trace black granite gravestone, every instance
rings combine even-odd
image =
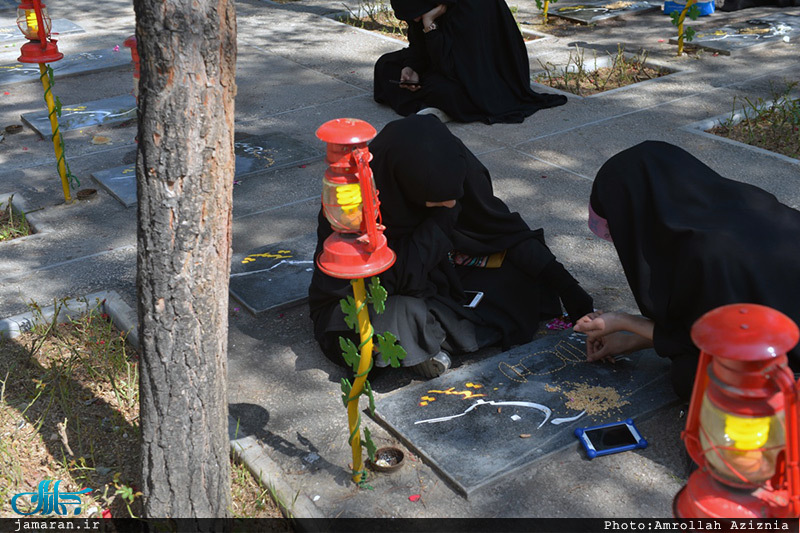
[[[618,1],[609,0],[605,1],[593,1],[574,4],[551,3],[548,14],[582,24],[592,24],[602,20],[653,11],[659,9],[663,3],[653,1],[641,0],[634,1],[626,0]]]
[[[376,418],[430,464],[461,493],[468,497],[473,491],[511,472],[547,458],[548,454],[570,445],[577,445],[574,429],[638,417],[676,401],[668,377],[669,362],[649,350],[619,358],[615,363],[586,363],[585,336],[568,330],[540,338],[528,344],[451,371],[438,378],[404,387],[376,399]]]
[[[253,314],[257,314],[272,310],[277,310],[306,300],[313,270],[314,253],[316,246],[316,233],[310,233],[294,239],[261,247],[244,254],[234,254],[231,265],[230,288],[231,295]]]
[[[691,42],[685,42],[685,46],[707,49],[724,55],[728,55],[741,49],[758,47],[791,42],[800,37],[800,16],[781,13],[774,14],[724,26],[715,29],[705,28],[697,32]],[[670,39],[670,44],[677,44],[677,39]]]
[[[285,134],[278,132],[258,136],[252,136],[237,138],[234,143],[236,160],[236,176],[238,177],[270,168],[279,168],[294,164],[301,163],[320,156],[322,152],[316,147],[312,147]]]

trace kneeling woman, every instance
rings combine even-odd
[[[690,328],[701,315],[720,306],[735,303],[755,303],[775,308],[800,324],[800,212],[780,203],[772,194],[754,186],[724,178],[683,149],[663,142],[648,141],[615,155],[602,166],[595,179],[590,199],[590,229],[614,244],[632,292],[643,316],[635,316],[618,312],[589,314],[578,321],[574,330],[588,334],[587,351],[590,362],[653,346],[659,355],[672,359],[672,386],[680,397],[688,399],[691,393],[699,352],[690,339]],[[800,371],[800,346],[789,353],[790,366]]]
[[[380,208],[389,246],[397,255],[397,262],[379,277],[389,296],[384,314],[371,316],[376,332],[391,331],[408,353],[403,366],[414,366],[419,373],[430,378],[443,373],[450,365],[448,354],[471,352],[494,343],[506,347],[531,341],[541,319],[562,315],[559,297],[574,320],[592,310],[592,300],[545,246],[542,229],[531,230],[518,213],[513,213],[494,195],[488,169],[433,115],[414,115],[388,124],[370,144],[371,166],[380,196]],[[334,279],[315,269],[309,293],[315,336],[327,358],[342,365],[339,336],[355,337],[346,325],[338,302],[352,291],[347,280]],[[332,229],[323,214],[319,216],[317,255]],[[483,291],[484,297],[475,309],[465,307],[469,298],[464,291]],[[386,366],[381,358],[376,358],[376,366]]]

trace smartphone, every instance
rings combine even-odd
[[[421,86],[421,82],[414,82],[399,80],[388,80],[393,84],[403,85],[416,86]]]
[[[576,429],[574,433],[584,447],[589,458],[636,449],[646,448],[648,444],[636,428],[632,419],[607,424]]]
[[[475,308],[479,304],[483,297],[484,293],[480,291],[464,291],[470,301],[464,305],[464,307],[471,308]]]

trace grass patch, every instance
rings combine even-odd
[[[28,223],[24,214],[16,212],[13,207],[13,195],[10,196],[5,204],[0,203],[0,242],[8,241],[13,239],[30,235],[32,231]]]
[[[380,0],[361,0],[356,11],[351,10],[346,4],[343,4],[348,13],[347,15],[337,18],[338,21],[359,28],[379,33],[402,40],[407,41],[407,23],[396,18],[390,5]]]
[[[581,96],[587,96],[622,87],[666,75],[671,72],[665,69],[647,64],[648,53],[644,50],[630,58],[624,52],[624,48],[619,45],[616,54],[608,54],[608,61],[607,66],[593,68],[597,61],[596,53],[588,62],[584,56],[584,51],[576,45],[575,53],[570,52],[566,65],[558,68],[554,63],[538,61],[544,71],[534,76],[534,81],[544,85]]]
[[[58,310],[66,304],[57,301],[53,320],[45,321],[39,306],[31,305],[38,325],[14,339],[0,338],[0,517],[18,517],[9,502],[15,494],[35,492],[40,480],[61,480],[59,492],[76,492],[88,487],[92,492],[81,496],[81,517],[100,517],[106,511],[119,518],[142,516],[142,498],[140,486],[141,438],[139,424],[139,355],[113,325],[99,304],[82,315],[58,323]],[[282,514],[265,488],[240,464],[232,459],[232,517],[282,518]],[[28,497],[20,497],[15,504],[20,511],[29,512],[35,509]]]
[[[782,90],[776,90],[773,84],[771,88],[771,98],[768,102],[760,98],[753,100],[743,97],[744,105],[740,113],[736,113],[737,101],[735,96],[731,116],[708,132],[800,160],[800,98],[794,98],[790,95],[798,86],[798,82],[787,82]]]

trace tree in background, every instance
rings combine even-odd
[[[236,24],[234,0],[134,0],[137,42],[141,71],[139,101],[138,151],[136,167],[138,194],[138,311],[141,345],[141,394],[140,421],[143,440],[143,488],[146,517],[225,517],[230,509],[230,473],[226,384],[228,315],[228,283],[231,252],[232,192],[235,159],[233,146],[236,48]]]

